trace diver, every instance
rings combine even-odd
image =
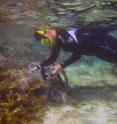
[[[50,44],[51,46],[51,53],[50,57],[41,63],[41,67],[42,65],[44,67],[54,63],[56,60],[59,54],[59,52],[61,49],[68,52],[70,52],[73,54],[68,59],[63,61],[59,64],[55,64],[53,67],[54,71],[54,73],[58,73],[68,66],[75,62],[83,55],[90,56],[95,56],[105,61],[117,64],[117,39],[108,34],[110,33],[109,32],[113,30],[113,27],[107,27],[103,28],[99,27],[94,28],[70,28],[66,29],[57,27],[49,27],[46,31],[42,31],[37,29],[35,32],[35,39],[39,41],[46,44]]]

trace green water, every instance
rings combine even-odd
[[[53,0],[35,0],[23,1],[15,0],[12,6],[9,2],[9,10],[12,18],[17,18],[12,21],[9,21],[5,23],[0,23],[0,46],[4,45],[4,50],[0,50],[0,66],[9,66],[12,68],[26,68],[30,62],[41,62],[51,54],[49,49],[34,47],[34,36],[33,36],[35,28],[45,29],[48,25],[55,26],[65,27],[69,27],[77,25],[84,26],[100,26],[117,25],[117,0],[57,0],[57,3]],[[72,87],[74,92],[71,96],[69,104],[64,106],[58,106],[54,103],[48,105],[49,110],[47,112],[44,119],[44,124],[90,124],[116,124],[117,113],[116,109],[117,107],[116,100],[116,91],[117,77],[117,71],[115,67],[111,63],[105,62],[93,56],[92,57],[82,56],[80,60],[65,69],[67,73],[69,79],[69,83]],[[69,57],[69,54],[65,53],[61,53],[58,62]],[[117,37],[117,32],[110,32],[110,35]],[[34,124],[39,123],[34,121]]]
[[[33,36],[35,28],[39,28],[43,29],[47,27],[48,25],[64,27],[68,27],[77,25],[84,26],[101,26],[116,25],[117,23],[117,1],[115,0],[106,0],[108,1],[100,0],[76,0],[72,1],[70,0],[66,1],[66,0],[51,1],[45,0],[47,1],[35,1],[36,5],[33,2],[33,0],[29,0],[31,1],[28,3],[30,7],[35,6],[32,8],[25,8],[27,2],[25,1],[16,1],[16,4],[13,8],[9,3],[11,13],[11,17],[14,16],[18,17],[13,21],[12,21],[5,23],[0,23],[0,43],[2,44],[3,43],[7,45],[8,51],[5,48],[6,53],[8,52],[9,57],[8,55],[7,58],[4,53],[2,57],[6,57],[9,61],[6,63],[8,64],[12,62],[13,66],[21,68],[22,67],[26,67],[31,61],[42,62],[45,58],[49,56],[50,52],[50,50],[46,48],[42,48],[34,47],[34,36]],[[82,56],[82,58],[74,64],[66,68],[67,73],[70,78],[70,83],[76,85],[76,84],[80,85],[81,83],[82,85],[89,84],[87,85],[97,84],[102,85],[101,82],[114,83],[116,83],[116,74],[113,75],[112,64],[100,60],[94,57],[90,57]],[[59,59],[58,58],[59,63],[66,56],[70,57],[65,53],[61,53]],[[116,31],[114,32],[110,32],[109,34],[115,37],[117,37],[117,33]],[[1,61],[1,65],[5,63]],[[16,61],[19,60],[19,62]]]

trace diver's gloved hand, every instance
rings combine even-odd
[[[50,69],[52,72],[52,74],[56,74],[62,71],[63,69],[61,65],[60,64],[57,64],[53,65]]]

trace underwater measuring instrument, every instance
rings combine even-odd
[[[28,73],[33,75],[42,76],[43,79],[45,80],[49,80],[50,79],[52,75],[61,75],[62,74],[65,81],[66,82],[68,82],[68,77],[65,71],[63,70],[59,73],[55,74],[53,69],[55,69],[51,67],[54,65],[54,64],[50,67],[46,69],[39,64],[37,63],[32,63],[30,64],[29,65]],[[62,78],[61,79],[62,81]]]
[[[36,76],[42,77],[43,80],[46,80],[50,78],[50,73],[47,73],[46,71],[40,64],[36,63],[33,63],[29,64],[29,66],[28,73],[33,75]]]
[[[44,81],[45,82],[47,82],[48,83],[49,81],[49,86],[51,90],[51,95],[54,100],[58,101],[62,100],[65,104],[66,102],[66,95],[64,91],[62,91],[60,87],[62,87],[62,89],[67,88],[68,86],[68,78],[65,71],[62,71],[60,75],[60,73],[56,74],[54,74],[50,66],[48,69],[46,69],[43,67],[41,67],[41,65],[37,63],[32,63],[29,65],[29,69],[28,73],[32,74],[32,75],[41,77]],[[57,83],[59,84],[56,84],[56,80],[53,81],[51,80],[54,76],[55,80],[57,77],[58,81]],[[62,77],[63,76],[64,78],[64,82]],[[62,76],[61,75],[62,73]]]

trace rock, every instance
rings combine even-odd
[[[32,10],[28,10],[24,11],[21,15],[21,16],[26,17],[32,18],[37,20],[39,16],[37,12]]]
[[[16,5],[19,6],[23,6],[24,4],[20,2],[17,2]]]
[[[83,106],[82,110],[83,109],[86,111],[91,111],[92,110],[92,106],[89,104],[88,103],[87,105]]]
[[[3,58],[6,58],[10,56],[9,50],[8,47],[4,46],[5,45],[0,45],[0,53],[2,54]]]
[[[11,21],[14,21],[20,17],[17,15],[12,15],[9,17]]]

